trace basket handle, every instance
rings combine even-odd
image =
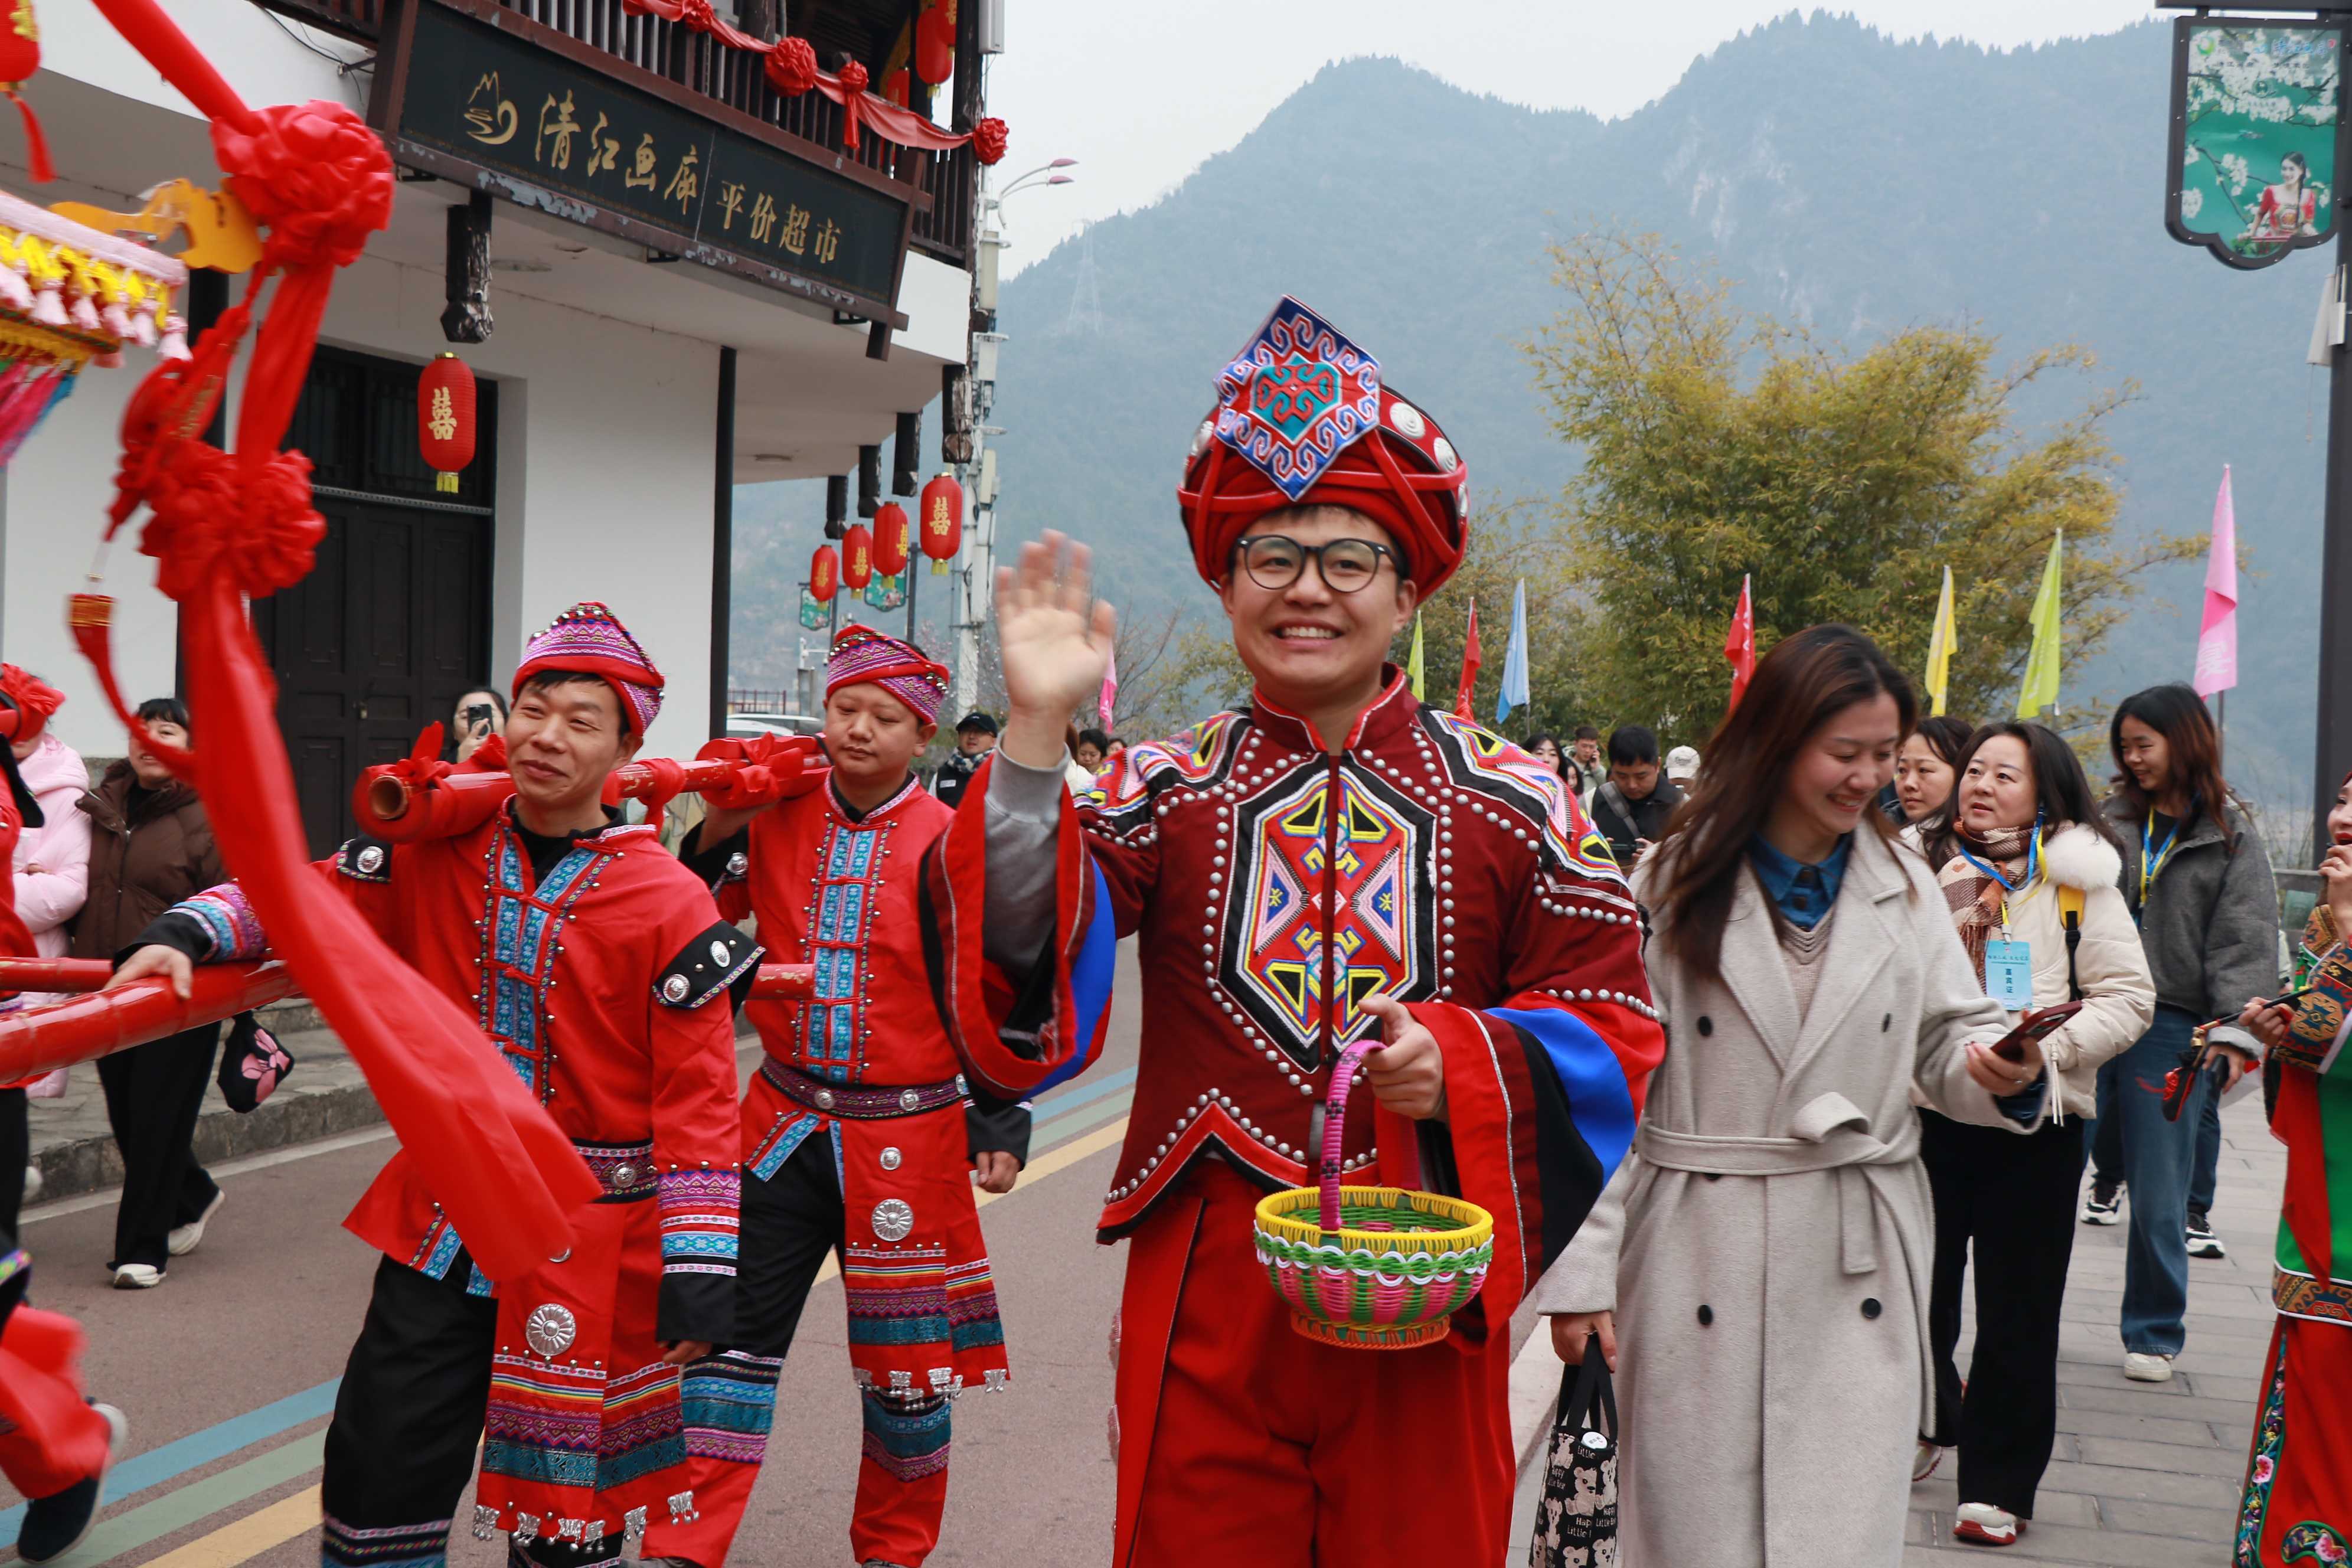
[[[1326,1113],[1323,1119],[1318,1221],[1319,1228],[1326,1235],[1339,1228],[1339,1194],[1345,1126],[1345,1109],[1352,1079],[1363,1058],[1386,1042],[1376,1036],[1359,1039],[1344,1047],[1334,1064],[1327,1093]]]

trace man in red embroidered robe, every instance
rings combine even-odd
[[[1515,1468],[1506,1402],[1509,1318],[1524,1289],[1572,1235],[1630,1143],[1646,1078],[1664,1049],[1641,965],[1639,917],[1623,879],[1555,772],[1467,721],[1418,702],[1384,652],[1462,559],[1466,522],[1463,460],[1433,420],[1384,385],[1377,360],[1287,299],[1218,380],[1218,405],[1195,438],[1179,494],[1200,574],[1218,591],[1255,689],[1252,702],[1165,742],[1137,746],[1074,808],[1060,785],[1064,719],[1099,689],[1113,627],[1107,606],[1090,607],[1084,549],[1061,563],[1055,535],[999,578],[999,630],[1013,713],[984,781],[992,827],[982,858],[953,843],[939,860],[951,917],[982,910],[996,941],[1051,907],[1030,869],[1045,845],[1082,841],[1104,877],[1120,932],[1139,932],[1146,1028],[1129,1132],[1100,1221],[1100,1240],[1129,1242],[1116,1382],[1118,1479],[1114,1561],[1123,1568],[1180,1563],[1495,1563],[1504,1558]],[[1496,1253],[1481,1293],[1440,1343],[1388,1352],[1342,1348],[1302,1337],[1254,1253],[1252,1211],[1265,1193],[1316,1182],[1314,1115],[1341,1047],[1371,1034],[1387,1041],[1366,1063],[1378,1115],[1349,1116],[1342,1166],[1349,1178],[1454,1193],[1494,1215]]]
[[[515,795],[477,829],[411,844],[350,840],[323,867],[425,978],[475,1011],[484,1032],[579,1148],[605,1194],[573,1215],[573,1247],[523,1280],[486,1279],[418,1177],[409,1151],[395,1153],[345,1224],[384,1255],[326,1438],[322,1561],[329,1565],[439,1565],[480,1437],[476,1536],[510,1530],[513,1561],[572,1564],[614,1559],[649,1521],[692,1517],[694,1475],[736,1454],[735,1412],[772,1398],[772,1379],[709,1353],[732,1340],[738,1205],[736,1076],[730,988],[755,970],[760,950],[719,917],[706,888],[660,847],[656,825],[625,826],[601,802],[611,770],[634,757],[659,709],[662,676],[606,607],[583,603],[531,641],[517,671],[504,739]],[[260,956],[267,942],[234,883],[179,904],[152,925],[115,981],[161,972],[185,982],[189,963]]]
[[[948,672],[911,645],[858,626],[839,633],[827,665],[824,746],[832,766],[822,788],[759,810],[713,807],[685,850],[688,863],[720,888],[722,910],[755,913],[761,940],[782,961],[814,965],[816,989],[809,1003],[751,1003],[766,1054],[744,1100],[742,1149],[746,1174],[736,1345],[772,1367],[788,1353],[806,1297],[826,1256],[839,1249],[847,1306],[850,1362],[862,1395],[865,1433],[850,1540],[861,1563],[918,1568],[937,1545],[945,1500],[952,1400],[969,1390],[1000,1388],[1007,1378],[1004,1339],[970,1182],[1007,1192],[1026,1153],[1028,1113],[1018,1105],[990,1100],[971,1110],[957,1045],[933,1003],[919,868],[957,813],[922,789],[910,767],[934,733]],[[752,1484],[748,1469],[700,1491],[701,1524],[659,1532],[657,1545],[707,1565],[723,1561]],[[1093,1055],[1108,987],[1081,978],[1077,1034]],[[744,745],[721,741],[704,754],[740,754]],[[1042,933],[1020,957],[1027,969],[1045,945]]]

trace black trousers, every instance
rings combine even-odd
[[[17,1229],[30,1154],[27,1095],[24,1089],[0,1089],[0,1232],[13,1234]]]
[[[824,1262],[845,1235],[845,1212],[830,1136],[820,1134],[807,1138],[766,1182],[747,1171],[742,1184],[736,1301],[738,1342],[734,1348],[753,1356],[786,1358],[807,1299]]]
[[[1922,1110],[1923,1155],[1935,1201],[1937,1236],[1928,1322],[1937,1390],[1930,1441],[1958,1447],[1958,1492],[1961,1502],[1989,1503],[2029,1520],[2055,1438],[2060,1317],[2075,1226],[2075,1206],[2084,1157],[2084,1126],[2074,1119],[2023,1136],[1999,1129],[1967,1125]],[[1976,1340],[1965,1393],[1953,1359],[1961,1331],[1962,1290],[1972,1242],[1975,1258]]]
[[[217,1022],[99,1058],[97,1065],[110,1123],[125,1165],[125,1178],[118,1210],[112,1268],[133,1263],[166,1268],[168,1231],[199,1218],[219,1189],[192,1153],[192,1139],[218,1044],[221,1027]]]
[[[351,1353],[324,1443],[322,1562],[327,1564],[370,1564],[426,1557],[447,1542],[456,1510],[472,1472],[486,1416],[499,1311],[494,1299],[466,1294],[471,1262],[461,1250],[444,1280],[381,1258],[366,1318]],[[617,1559],[624,1542],[614,1536],[589,1552],[542,1541],[522,1557],[567,1566]]]

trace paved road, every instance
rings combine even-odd
[[[39,1304],[79,1318],[90,1338],[86,1370],[90,1389],[131,1413],[133,1458],[116,1470],[107,1518],[68,1567],[288,1568],[316,1563],[318,1457],[335,1383],[363,1311],[374,1258],[339,1222],[396,1145],[378,1130],[236,1163],[219,1171],[230,1198],[198,1252],[174,1263],[165,1285],[150,1292],[114,1292],[103,1274],[113,1225],[110,1193],[33,1210],[26,1228]],[[1103,1062],[1037,1106],[1039,1141],[1020,1185],[983,1209],[1014,1373],[1009,1390],[961,1402],[941,1565],[1097,1566],[1108,1557],[1113,1473],[1106,1437],[1111,1376],[1105,1349],[1124,1255],[1093,1244],[1093,1226],[1130,1097],[1138,1027],[1130,963]],[[850,1563],[847,1533],[861,1428],[846,1359],[842,1289],[836,1276],[818,1284],[780,1384],[778,1426],[734,1562],[786,1568]],[[482,1568],[503,1563],[503,1548],[459,1535],[449,1561]],[[0,1541],[14,1539],[14,1512],[0,1513]],[[17,1500],[0,1482],[0,1509]]]

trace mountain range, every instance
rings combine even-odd
[[[1695,63],[1674,89],[1621,120],[1530,109],[1466,92],[1390,58],[1360,58],[1326,67],[1245,138],[1151,205],[1097,224],[1005,283],[997,409],[1002,541],[1059,526],[1097,545],[1108,595],[1138,605],[1197,600],[1171,494],[1180,460],[1211,399],[1211,379],[1285,292],[1305,300],[1381,360],[1388,383],[1437,416],[1469,462],[1479,505],[1555,497],[1578,459],[1552,433],[1520,345],[1565,302],[1549,279],[1549,245],[1590,227],[1653,234],[1733,282],[1738,302],[1854,350],[1910,325],[1973,323],[2000,339],[2004,360],[2064,342],[2094,351],[2094,374],[2021,405],[2022,434],[2076,411],[2095,386],[2134,383],[2137,394],[2107,425],[2123,496],[2118,535],[2202,531],[2224,463],[2232,465],[2242,552],[2242,682],[2230,715],[2233,776],[2263,794],[2302,799],[2312,752],[2326,384],[2303,358],[2327,262],[2314,253],[2247,275],[2170,240],[2162,227],[2170,28],[2163,22],[2025,49],[1892,39],[1848,18],[1814,14],[1755,27]],[[2108,699],[2191,668],[2200,593],[2196,566],[2157,574],[2103,656],[2065,670],[2066,702]],[[766,594],[790,595],[820,530],[814,486],[747,489],[739,501],[738,627]]]

